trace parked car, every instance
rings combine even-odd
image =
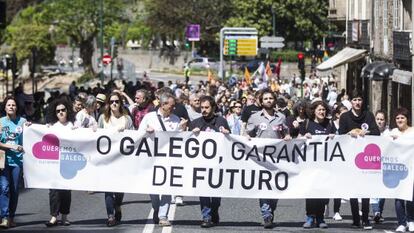
[[[215,59],[204,57],[199,57],[192,59],[186,63],[190,68],[195,69],[209,69],[218,70],[219,66],[219,61],[218,63]]]

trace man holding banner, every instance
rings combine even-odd
[[[138,130],[138,135],[141,137],[147,134],[152,134],[156,131],[183,131],[186,127],[187,120],[181,119],[176,115],[172,114],[175,104],[175,99],[173,95],[169,93],[165,92],[160,95],[159,99],[160,103],[159,107],[157,111],[150,112],[146,114],[142,120]],[[171,195],[165,195],[151,194],[150,196],[152,204],[154,210],[153,215],[153,221],[161,226],[170,226],[171,224],[168,219],[168,215],[171,199]]]
[[[351,98],[352,109],[349,111],[341,115],[339,123],[339,134],[349,134],[350,136],[355,138],[359,136],[363,137],[366,135],[380,135],[380,132],[376,123],[373,113],[363,109],[363,98],[362,93],[355,90],[352,93],[352,100]],[[362,198],[362,224],[364,230],[371,230],[372,226],[368,218],[369,210],[369,198]],[[352,216],[353,216],[353,226],[357,227],[361,226],[359,211],[358,199],[352,197],[350,200]]]
[[[263,108],[260,112],[255,113],[249,118],[246,129],[248,136],[252,137],[263,138],[267,138],[284,139],[288,140],[292,137],[287,133],[286,118],[283,114],[275,110],[276,106],[276,94],[267,88],[263,90],[260,100],[260,104]],[[264,228],[268,229],[273,228],[273,224],[274,212],[276,208],[278,199],[259,199],[263,219],[264,221]]]
[[[213,97],[209,96],[202,96],[200,99],[202,117],[196,119],[191,122],[189,126],[189,130],[191,130],[195,133],[199,133],[200,131],[215,132],[220,132],[226,134],[230,133],[230,128],[228,124],[226,119],[220,116],[214,115],[217,107]],[[201,227],[206,228],[212,227],[214,224],[219,224],[219,215],[218,211],[221,201],[221,197],[200,197],[200,205],[201,209],[202,219]]]

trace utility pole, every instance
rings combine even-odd
[[[271,10],[272,16],[273,36],[276,36],[276,15],[275,15],[276,13],[274,8],[272,5]]]
[[[104,83],[104,68],[103,63],[104,47],[103,33],[104,28],[103,21],[103,0],[100,0],[100,8],[99,12],[100,26],[100,56],[100,74],[101,84],[103,87]]]
[[[412,77],[411,84],[412,91],[411,94],[411,100],[412,98],[411,105],[411,122],[413,122],[414,118],[414,81],[413,83],[414,77]],[[413,18],[411,19],[412,23],[411,41],[412,46],[413,44],[414,46],[414,37],[413,39],[414,31],[414,22]],[[414,50],[412,47],[412,52],[411,50],[412,56],[411,55],[412,60],[412,75],[414,75]],[[414,0],[410,2],[412,3],[411,7],[411,16],[414,12]]]

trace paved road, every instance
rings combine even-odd
[[[334,222],[330,217],[327,221],[330,229],[316,229],[306,230],[302,229],[304,214],[304,200],[280,200],[276,214],[276,227],[271,230],[265,230],[261,225],[260,213],[258,207],[258,199],[223,199],[220,211],[221,223],[213,228],[207,229],[200,228],[200,209],[197,197],[185,197],[185,206],[176,207],[172,204],[170,212],[173,225],[172,227],[161,228],[153,225],[150,219],[152,215],[149,195],[131,194],[126,194],[123,206],[123,218],[121,224],[110,229],[105,225],[106,215],[103,193],[88,194],[84,192],[76,191],[72,192],[72,204],[69,218],[73,223],[69,227],[60,226],[53,228],[46,228],[44,224],[49,218],[48,190],[31,190],[22,190],[16,220],[19,226],[8,231],[15,232],[121,232],[167,233],[172,232],[186,233],[207,232],[276,232],[297,232],[301,231],[312,232],[358,232],[362,230],[350,228],[351,220],[349,204],[344,203],[341,210],[345,218],[343,222]],[[387,199],[385,212],[386,222],[375,226],[373,232],[392,232],[396,227],[396,222],[393,201]]]

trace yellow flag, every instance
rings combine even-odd
[[[208,82],[213,82],[211,81],[215,80],[214,76],[211,71],[212,70],[208,69]]]
[[[244,73],[246,83],[249,85],[251,85],[251,77],[249,72],[246,66],[245,68],[245,75]]]

